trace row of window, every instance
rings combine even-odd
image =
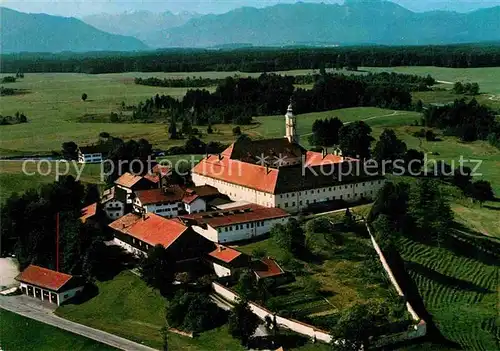
[[[280,194],[280,198],[283,198],[286,194],[286,198],[292,197],[296,195],[307,195],[308,193],[312,194],[316,193],[320,193],[321,191],[320,189],[316,189],[318,190],[313,190],[300,192],[300,191],[296,194],[294,193]],[[344,189],[353,188],[353,184],[348,185],[338,186],[338,190]],[[328,188],[328,191],[333,191],[337,190],[337,186],[333,186]],[[381,180],[380,180],[376,183],[375,181],[371,182],[367,182],[371,185],[372,184],[381,184]],[[365,186],[365,182],[364,182],[360,184],[354,184],[355,187],[361,186]],[[324,188],[323,187],[322,192],[326,192],[326,188]]]
[[[338,199],[334,195],[332,198],[328,197],[323,201],[330,201]],[[302,206],[303,204],[303,200],[299,201],[299,206]],[[288,208],[288,202],[285,202],[284,205],[285,208]],[[290,207],[294,207],[296,206],[296,202],[292,202],[292,206]],[[306,205],[309,205],[311,201],[307,200],[306,200]],[[355,199],[358,195],[358,193],[354,193],[354,196],[353,196]],[[340,195],[339,199],[341,200],[343,199],[343,195]],[[362,197],[363,197],[364,193],[360,193],[359,196]],[[347,198],[351,198],[350,194],[347,194]],[[315,199],[314,198],[313,203],[315,203],[318,201]],[[370,191],[369,194],[373,195],[373,191]],[[277,207],[280,208],[280,207],[279,203]]]
[[[234,230],[237,230],[243,229],[245,228],[245,224],[239,224],[232,226],[224,227],[224,231],[226,232]],[[251,228],[264,226],[264,221],[260,221],[256,222],[246,223],[246,227],[247,229]],[[234,229],[233,228],[234,226]]]

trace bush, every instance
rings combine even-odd
[[[233,135],[241,135],[242,131],[241,133],[241,129],[240,126],[237,126],[232,129]]]

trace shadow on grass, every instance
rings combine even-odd
[[[409,303],[411,304],[417,315],[427,323],[427,335],[425,339],[441,345],[446,345],[448,348],[461,349],[460,345],[447,339],[443,336],[433,320],[432,314],[428,312],[426,308],[417,286],[413,279],[410,276],[405,268],[405,264],[408,264],[402,258],[398,252],[392,251],[384,253],[390,266],[395,278],[403,291]]]
[[[120,247],[115,245],[111,245],[106,247],[106,253],[107,255],[104,263],[99,271],[95,273],[95,277],[97,280],[102,282],[111,280],[117,275],[124,270],[131,268],[136,265],[137,259],[132,255],[127,252]]]
[[[251,349],[264,350],[275,350],[282,346],[286,350],[303,346],[309,341],[307,338],[296,334],[278,334],[276,335],[271,335],[259,337],[254,337],[250,339],[248,347]]]
[[[66,302],[65,305],[79,305],[84,303],[90,300],[95,297],[99,294],[99,289],[95,284],[89,283],[87,284],[86,284],[82,292]]]
[[[463,280],[445,275],[435,271],[418,263],[414,262],[406,262],[406,267],[411,270],[420,275],[430,279],[439,283],[443,285],[455,288],[462,290],[485,294],[493,292],[488,289],[482,287],[468,281]]]

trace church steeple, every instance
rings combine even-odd
[[[293,113],[293,101],[291,97],[290,99],[290,103],[287,109],[287,112],[285,116],[286,128],[286,133],[285,137],[288,139],[290,143],[294,143],[298,144],[299,142],[299,137],[296,130],[296,117]]]

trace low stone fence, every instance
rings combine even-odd
[[[417,314],[414,309],[409,302],[406,302],[406,306],[409,313],[414,321],[417,322],[409,331],[388,336],[384,337],[388,342],[382,344],[387,344],[390,342],[394,342],[412,339],[420,337],[425,336],[427,332],[427,326],[425,321],[421,318]],[[404,293],[396,279],[383,253],[371,232],[369,225],[366,222],[366,227],[369,234],[374,248],[378,255],[384,269],[388,275],[390,280],[392,284],[396,290],[399,296],[406,298]]]
[[[322,341],[327,343],[331,342],[331,337],[328,332],[322,330],[315,327],[299,321],[282,317],[253,302],[249,302],[249,306],[252,312],[262,320],[263,320],[267,317],[271,318],[271,320],[275,320],[277,325],[281,327],[284,327],[297,333],[311,338],[314,340]],[[234,291],[224,286],[217,282],[212,282],[212,287],[215,293],[222,297],[229,302],[236,303],[239,297]]]
[[[268,317],[275,321],[278,326],[284,327],[297,333],[309,337],[314,340],[318,340],[327,343],[332,343],[332,336],[327,332],[305,323],[292,319],[282,317],[253,302],[249,302],[249,306],[252,312],[258,316],[262,320]],[[415,323],[409,330],[403,332],[380,337],[377,341],[378,346],[387,345],[393,343],[425,336],[427,332],[426,322],[419,317],[409,302],[406,302],[407,309]],[[383,253],[372,234],[367,223],[366,227],[370,236],[373,246],[377,253],[385,271],[386,271],[392,284],[400,296],[406,298],[403,291],[397,281]],[[217,282],[212,282],[212,288],[215,293],[223,298],[227,301],[235,304],[239,298],[237,293]]]

